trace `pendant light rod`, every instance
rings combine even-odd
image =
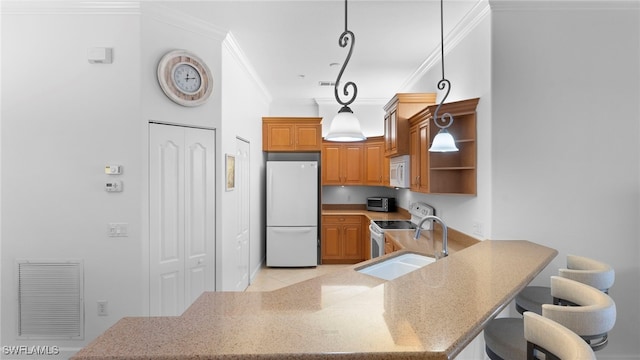
[[[439,119],[438,116],[439,111],[449,94],[451,86],[450,82],[445,77],[444,52],[444,28],[443,24],[444,20],[443,11],[443,0],[440,0],[441,43],[441,55],[442,79],[438,82],[437,86],[440,91],[446,89],[446,92],[435,110],[433,118],[435,124],[440,130],[433,139],[428,152],[454,152],[459,150],[455,144],[455,140],[451,134],[446,129],[453,124],[453,116],[449,113],[444,113]],[[440,125],[439,121],[440,121],[444,124]]]
[[[444,90],[446,87],[446,92],[436,109],[434,115],[434,121],[435,125],[442,129],[448,128],[453,122],[453,116],[449,113],[445,113],[438,119],[438,115],[440,108],[447,98],[449,94],[451,86],[450,81],[445,78],[444,50],[443,19],[443,0],[440,0],[440,7],[441,37],[441,57],[442,79],[438,82],[437,86],[439,90]],[[444,125],[440,125],[437,121],[441,121]]]
[[[349,96],[349,88],[353,88],[353,94],[351,98],[346,101],[341,101],[338,91],[338,87],[344,71],[351,57],[355,43],[355,35],[348,28],[347,23],[348,19],[347,8],[347,0],[345,0],[345,28],[344,32],[340,35],[338,43],[340,47],[345,48],[349,43],[349,39],[351,44],[346,58],[341,68],[334,86],[334,94],[337,102],[345,107],[351,104],[355,99],[357,95],[357,87],[354,82],[350,81],[345,84],[343,88],[343,92],[344,96]]]

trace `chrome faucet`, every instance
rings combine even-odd
[[[414,239],[419,239],[422,228],[423,223],[428,220],[434,220],[440,223],[442,227],[442,256],[444,257],[448,256],[448,232],[447,227],[443,220],[436,216],[428,215],[421,219],[417,226],[416,233],[415,231]]]

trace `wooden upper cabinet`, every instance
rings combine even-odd
[[[321,151],[322,140],[321,135],[322,132],[321,123],[322,118],[269,117],[263,117],[263,151],[278,152],[316,152]]]
[[[364,183],[363,170],[364,158],[363,143],[349,143],[344,145],[344,150],[342,163],[344,176],[343,183],[346,185],[360,185]]]
[[[454,138],[459,151],[443,153],[427,151],[432,141],[440,129],[434,124],[433,117],[437,105],[429,106],[416,114],[410,119],[411,177],[411,190],[426,193],[476,195],[477,191],[477,177],[476,160],[477,156],[476,131],[476,109],[479,98],[466,100],[443,104],[440,110],[440,114],[449,113],[453,116],[454,120],[451,126],[447,129]]]
[[[435,104],[436,98],[436,93],[401,93],[394,96],[384,107],[385,112],[384,123],[385,156],[392,157],[402,155],[406,155],[410,153],[409,144],[409,118],[421,110],[430,105]]]
[[[368,138],[364,145],[364,185],[383,186],[385,185],[385,173],[387,174],[386,178],[388,178],[389,168],[388,162],[385,171],[384,160],[385,159],[384,152],[384,140],[382,137]]]
[[[322,147],[322,152],[321,156],[322,160],[321,168],[322,174],[322,185],[358,185],[389,186],[389,159],[384,156],[384,140],[382,136],[369,138],[363,142],[344,142],[346,143],[324,141]]]
[[[420,167],[419,168],[420,160],[420,149],[423,144],[421,144],[420,139],[418,126],[419,124],[414,125],[410,126],[409,138],[410,150],[410,191],[418,191],[419,187],[418,183],[419,179]]]
[[[363,143],[360,142],[356,143],[323,142],[321,158],[322,185],[361,185],[364,183],[363,176],[364,152]]]

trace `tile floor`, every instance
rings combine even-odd
[[[351,265],[320,265],[314,268],[269,268],[265,266],[262,267],[255,277],[253,281],[245,291],[271,291],[315,277],[335,271]]]

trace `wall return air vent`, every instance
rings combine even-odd
[[[61,260],[51,261],[29,260],[16,260],[17,269],[18,301],[18,322],[17,335],[18,339],[84,339],[84,334],[83,262],[79,260]]]

